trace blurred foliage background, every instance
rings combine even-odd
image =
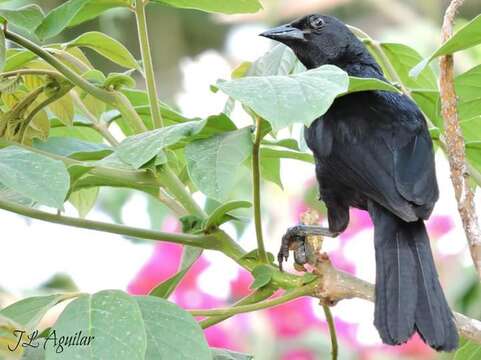
[[[362,29],[376,39],[404,43],[413,47],[426,57],[439,44],[440,26],[448,0],[263,0],[265,10],[253,15],[223,16],[159,6],[148,7],[148,23],[160,98],[189,116],[200,117],[221,112],[225,101],[221,94],[212,94],[208,87],[219,77],[228,78],[231,70],[245,60],[253,60],[264,53],[273,43],[255,36],[266,28],[312,12],[330,14]],[[61,288],[93,291],[108,288],[128,289],[133,294],[147,293],[152,287],[175,272],[180,256],[180,247],[173,245],[152,245],[130,239],[121,244],[111,235],[112,241],[84,242],[85,238],[108,237],[75,229],[60,230],[54,225],[24,220],[2,211],[0,215],[4,244],[1,251],[0,272],[1,306],[21,295]],[[211,345],[251,353],[258,359],[280,359],[287,360],[326,359],[329,355],[329,340],[321,309],[313,300],[301,299],[280,307],[248,315],[242,315],[207,330],[207,336]],[[476,319],[481,319],[481,288],[472,269],[450,184],[448,168],[443,155],[437,153],[438,175],[442,196],[428,225],[443,284],[454,309]],[[270,183],[263,185],[263,221],[269,251],[276,252],[281,236],[287,227],[297,223],[300,214],[308,207],[314,207],[323,214],[323,207],[317,200],[313,166],[283,159],[281,169],[283,188]],[[435,354],[418,339],[396,348],[382,346],[372,323],[373,306],[359,300],[348,300],[333,308],[341,344],[340,359],[448,359],[453,356]],[[207,252],[194,267],[173,296],[174,301],[188,308],[222,306],[238,299],[249,292],[250,276],[217,254]],[[142,195],[125,190],[103,189],[97,207],[88,217],[171,231],[179,231],[179,225],[163,206]],[[326,241],[326,249],[337,266],[367,280],[374,281],[374,259],[371,224],[365,213],[357,211],[352,214],[351,226],[340,239]],[[122,42],[139,59],[140,55],[134,16],[127,10],[113,9],[97,19],[66,30],[52,42],[66,42],[87,31],[102,31]],[[255,246],[252,225],[247,221],[227,226],[226,231],[235,233],[248,249]],[[458,71],[464,71],[481,62],[481,49],[476,48],[455,56]],[[467,1],[460,12],[457,26],[481,13],[480,1]],[[86,50],[94,65],[106,73],[121,70],[110,62]],[[247,170],[234,195],[241,199],[249,197],[250,186],[249,174]],[[59,5],[60,0],[35,0],[46,12]],[[13,7],[29,4],[33,1],[16,1],[7,4]],[[12,254],[24,254],[20,265],[17,257],[7,258]],[[35,245],[31,239],[31,233],[36,233]],[[246,218],[251,214],[245,212],[238,214]],[[206,208],[216,205],[206,201]]]

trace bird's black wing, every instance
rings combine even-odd
[[[323,118],[318,120],[308,142],[312,144],[313,134],[324,165],[324,173],[334,177],[347,187],[352,188],[378,203],[406,221],[413,221],[419,218],[427,218],[438,197],[438,191],[435,173],[433,148],[424,118],[414,103],[408,98],[402,95],[384,92],[370,92],[341,98]],[[324,124],[318,123],[325,120]]]

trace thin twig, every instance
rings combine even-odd
[[[481,280],[481,232],[476,211],[474,200],[474,192],[471,188],[469,182],[469,172],[466,159],[465,144],[461,128],[459,122],[457,107],[457,98],[454,83],[454,66],[453,55],[449,54],[441,57],[440,62],[440,88],[441,110],[445,125],[445,137],[448,157],[451,173],[451,178],[453,185],[460,215],[468,242],[473,262]],[[453,0],[448,7],[446,11],[442,28],[442,42],[444,43],[452,37],[453,33],[453,26],[456,13],[459,8],[463,3],[463,0]]]
[[[324,304],[325,305],[322,305],[328,326],[331,340],[331,356],[332,360],[337,360],[338,356],[338,344],[336,330],[334,323],[334,320],[331,312],[329,306]]]
[[[301,297],[311,295],[318,284],[315,281],[304,286],[287,292],[281,296],[273,299],[262,301],[252,304],[242,305],[226,308],[212,309],[200,310],[196,309],[192,310],[187,310],[194,316],[229,316],[247,312],[251,312],[267,308],[271,308],[291,301]]]
[[[261,205],[260,194],[260,144],[262,139],[261,124],[261,118],[257,116],[256,121],[255,137],[252,152],[252,167],[253,189],[254,216],[254,220],[257,240],[259,258],[262,262],[267,263],[269,262],[265,249],[263,238],[262,227]]]

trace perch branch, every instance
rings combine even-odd
[[[469,169],[466,161],[465,144],[459,121],[457,109],[457,98],[454,83],[454,66],[453,55],[449,54],[440,58],[440,86],[441,110],[445,125],[445,135],[446,147],[451,173],[451,178],[455,193],[455,195],[458,205],[458,209],[468,241],[473,262],[479,277],[481,278],[481,232],[475,208],[474,197],[474,192],[471,188],[469,182]],[[455,16],[458,9],[462,4],[464,0],[452,0],[446,11],[442,28],[442,42],[444,43],[450,39],[453,33],[453,25]]]

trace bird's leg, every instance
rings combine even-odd
[[[281,246],[278,255],[279,268],[282,272],[282,266],[283,262],[288,260],[290,250],[294,251],[295,264],[303,265],[307,263],[307,257],[305,243],[306,236],[314,235],[315,236],[319,236],[336,237],[340,233],[333,233],[328,228],[312,225],[305,225],[302,224],[289,228],[282,238]]]

